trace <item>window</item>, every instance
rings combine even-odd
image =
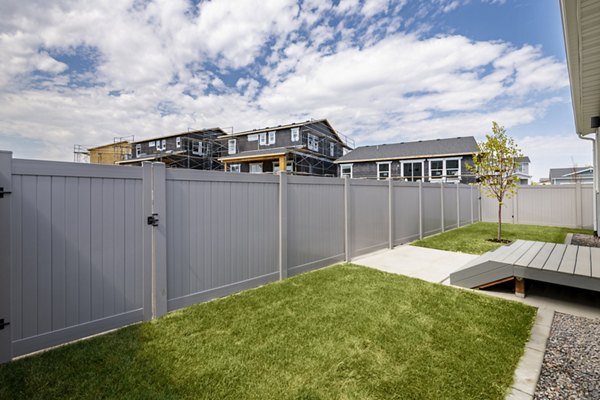
[[[198,155],[202,155],[203,153],[203,143],[200,141],[196,141],[192,143],[192,154]]]
[[[228,154],[235,154],[236,152],[236,139],[229,139],[228,142]]]
[[[166,140],[162,140],[162,143],[161,141],[157,141],[157,149],[160,150],[166,150]]]
[[[402,163],[402,176],[408,181],[420,181],[424,178],[422,177],[423,173],[423,161],[406,161]]]
[[[263,172],[263,164],[261,163],[253,163],[249,164],[249,172],[254,174],[258,174]]]
[[[287,161],[286,166],[286,171],[289,172],[293,172],[293,161]],[[280,162],[276,161],[274,162],[273,163],[273,172],[275,173],[279,172],[279,163]]]
[[[268,144],[275,144],[276,140],[276,131],[269,131],[268,134]]]
[[[259,145],[267,145],[267,134],[265,133],[261,133],[259,136]]]
[[[456,160],[446,160],[446,174],[448,177],[453,176],[458,176],[459,174],[459,160],[454,159]]]
[[[181,148],[181,137],[176,137],[176,148]]]
[[[136,147],[136,157],[140,157],[141,155],[141,144],[137,144]]]
[[[291,128],[291,140],[292,142],[296,142],[300,140],[300,131],[299,127],[294,127],[296,128]]]
[[[258,134],[251,134],[253,135],[248,135],[248,141],[258,141]]]
[[[352,178],[352,164],[342,164],[340,167],[340,175],[342,178],[346,176],[347,176],[350,178]]]
[[[307,141],[308,149],[311,150],[319,152],[319,147],[318,138],[315,136],[311,134],[308,134],[307,137]]]
[[[385,179],[389,179],[391,175],[390,173],[391,167],[391,162],[384,162],[380,163],[377,163],[377,179],[380,180]]]
[[[432,179],[440,179],[442,178],[444,174],[443,167],[443,160],[436,160],[434,161],[430,161],[430,172],[429,174]]]
[[[235,173],[240,173],[241,171],[241,164],[231,164],[229,167],[229,171]]]
[[[149,147],[155,147],[155,141],[150,141],[149,143]]]
[[[335,156],[335,143],[331,142],[330,145],[330,156],[333,157]]]

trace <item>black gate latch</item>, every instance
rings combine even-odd
[[[11,324],[9,322],[5,322],[5,320],[4,319],[0,319],[0,330],[2,330],[7,326]]]
[[[147,224],[155,227],[158,226],[159,218],[158,220],[158,215],[157,213],[153,213],[153,214],[147,217]]]
[[[0,187],[0,198],[4,198],[4,195],[7,194],[11,194],[11,192],[9,191],[4,191],[4,187]]]

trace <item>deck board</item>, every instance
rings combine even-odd
[[[590,247],[583,246],[579,246],[576,263],[575,267],[574,274],[579,275],[591,277],[591,254]]]
[[[556,244],[552,243],[544,243],[542,248],[534,258],[527,266],[533,268],[542,269],[547,261],[550,255],[555,248]]]
[[[543,248],[544,244],[543,242],[533,242],[533,244],[514,264],[518,265],[527,266],[528,266],[541,250]]]
[[[530,241],[525,241],[518,249],[508,256],[503,260],[506,263],[513,264],[525,254],[535,243],[536,242]]]
[[[591,248],[591,276],[595,278],[600,278],[600,248]]]
[[[566,250],[567,246],[563,244],[556,244],[552,252],[549,256],[545,264],[544,265],[543,270],[558,271],[560,265],[564,254]]]
[[[526,243],[526,241],[521,240],[517,240],[509,246],[508,247],[512,250],[510,251],[501,255],[501,257],[497,256],[492,258],[494,261],[498,261],[503,262],[514,254],[518,252],[520,252],[520,250]]]
[[[579,246],[573,245],[567,245],[564,255],[559,266],[558,272],[570,274],[574,273],[578,250]]]

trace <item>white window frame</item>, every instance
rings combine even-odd
[[[293,161],[287,161],[286,164],[286,172],[293,172]],[[273,164],[273,172],[274,174],[279,172],[279,161],[274,161]]]
[[[237,163],[239,164],[230,164],[229,167],[229,172],[236,173],[241,173],[241,164]]]
[[[237,150],[237,146],[236,139],[229,139],[228,142],[228,154],[236,154]]]
[[[386,161],[382,162],[377,162],[377,180],[384,180],[391,179],[392,175],[391,171],[392,161]],[[382,165],[388,165],[388,177],[386,178],[381,178],[380,173],[381,175],[380,166]]]
[[[456,182],[454,183],[460,182],[462,175],[462,157],[451,157],[447,158],[434,158],[428,160],[428,172],[430,177],[430,181],[435,182],[443,181],[444,182]],[[447,166],[446,162],[451,160],[458,160],[458,173],[455,178],[449,178],[447,172]],[[433,178],[431,171],[431,163],[435,161],[442,161],[442,178]]]
[[[409,178],[404,175],[404,164],[413,164],[420,163],[421,165],[421,178],[414,180],[415,179],[414,170],[413,173],[413,177],[409,177],[415,181],[425,180],[424,175],[424,160],[404,160],[400,162],[400,169],[401,177],[405,178]]]
[[[181,148],[181,137],[176,137],[176,148]]]
[[[313,151],[318,152],[319,150],[319,144],[318,137],[314,135],[310,134],[307,134],[307,145],[308,149]]]
[[[343,178],[346,174],[343,173],[343,169],[349,167],[350,169],[350,171],[349,178],[353,179],[353,164],[341,164],[340,167],[340,177]]]
[[[149,143],[149,147],[155,147],[155,141],[150,141]]]
[[[268,134],[268,144],[271,145],[276,143],[276,131],[269,131]]]
[[[300,139],[300,128],[298,127],[293,127],[295,128],[291,128],[291,141],[294,142],[298,142]]]
[[[263,162],[258,162],[260,163],[250,163],[249,166],[249,173],[254,174],[256,174],[263,173],[264,169],[263,166]],[[254,166],[260,166],[260,172],[252,172],[253,165]]]
[[[192,142],[192,154],[198,155],[202,155],[203,153],[203,143],[200,141],[196,141]],[[197,147],[195,150],[194,147],[197,146]]]
[[[267,145],[267,134],[264,132],[259,134],[259,145]]]
[[[136,144],[136,149],[135,147],[136,153],[135,152],[136,156],[136,157],[140,157],[141,155],[141,144]]]
[[[162,151],[166,150],[166,141],[164,138],[161,142],[161,145],[160,150],[164,150]]]

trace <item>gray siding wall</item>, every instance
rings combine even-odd
[[[534,186],[522,186],[518,187],[516,195],[504,201],[502,212],[502,222],[509,223],[543,225],[593,229],[593,185],[571,184],[564,185]],[[492,222],[497,222],[498,204],[496,199],[488,197],[483,189],[481,207],[483,221]]]
[[[11,261],[0,265],[0,276],[10,276],[3,289],[10,297],[10,315],[0,315],[11,323],[0,335],[0,362],[31,352],[161,315],[166,312],[345,260],[357,255],[409,241],[441,230],[441,185],[368,180],[360,181],[335,178],[243,174],[166,168],[161,163],[146,163],[142,168],[11,159],[10,153],[0,152],[0,183],[12,193],[0,199],[0,214],[9,211],[8,234],[0,242],[0,253]],[[447,228],[453,224],[452,209],[456,210],[456,196],[447,195],[444,204],[444,214],[448,220]],[[460,185],[461,203],[476,198],[477,191]],[[159,221],[157,227],[148,225],[145,218],[156,211]],[[457,185],[445,184],[444,193],[456,194]]]
[[[353,178],[358,179],[363,179],[367,178],[372,179],[377,179],[377,161],[371,161],[367,162],[349,162],[344,164],[353,164]],[[461,175],[462,173],[461,183],[474,183],[475,179],[467,169],[467,165],[472,165],[472,156],[462,156],[461,165]],[[391,168],[392,178],[400,178],[402,175],[402,160],[391,160]],[[423,161],[423,174],[428,177],[429,173],[429,163],[427,159],[414,158],[416,159],[406,160],[404,161]]]
[[[178,151],[187,150],[184,148],[185,144],[183,140],[184,137],[202,141],[204,139],[203,146],[213,146],[211,142],[223,133],[219,131],[207,131],[202,133],[188,133],[190,134],[182,133],[181,135],[164,138],[166,142],[166,150],[158,150],[157,145],[156,144],[164,139],[156,139],[143,141],[132,145],[132,159],[147,157],[149,155],[164,153],[167,151]],[[136,157],[136,146],[138,143],[141,147],[141,153],[140,157]],[[177,148],[176,143],[177,136],[178,137],[182,138],[182,147]],[[155,142],[154,146],[150,147],[150,142]],[[206,147],[202,151],[207,152]]]

